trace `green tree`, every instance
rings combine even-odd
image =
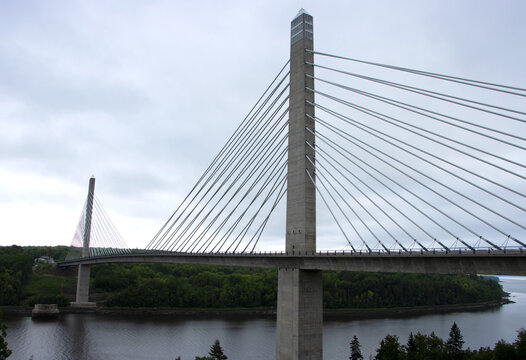
[[[513,343],[516,348],[517,352],[518,358],[526,358],[526,330],[522,327],[518,332],[516,341]]]
[[[492,350],[488,347],[482,347],[477,350],[472,351],[468,349],[465,353],[466,353],[466,359],[473,360],[495,360],[493,350]]]
[[[413,333],[411,332],[409,336],[408,341],[406,347],[407,356],[407,360],[415,360],[419,359],[419,356],[417,351],[417,347]]]
[[[229,358],[224,354],[224,351],[220,344],[219,340],[217,338],[214,343],[210,348],[209,354],[212,359],[215,360],[225,360]]]
[[[394,335],[387,335],[381,342],[374,360],[404,360],[406,355],[404,350],[402,346],[400,345],[399,341],[398,336]]]
[[[450,359],[447,357],[446,350],[443,340],[437,336],[433,332],[429,335],[418,333],[414,337],[416,352],[411,358],[414,359],[422,359],[431,360]]]
[[[2,314],[0,309],[0,360],[4,360],[8,358],[11,354],[13,352],[6,346],[8,345],[6,341],[5,340],[7,327],[3,324],[1,323],[2,319]]]
[[[355,336],[353,336],[353,338],[351,342],[350,341],[350,346],[351,356],[348,358],[351,360],[363,360],[363,356],[360,349],[360,344],[357,337]]]
[[[458,360],[463,358],[464,351],[462,349],[464,343],[462,334],[456,322],[454,322],[451,328],[449,333],[449,337],[446,343],[446,346],[448,355],[451,359]]]
[[[515,346],[504,341],[505,340],[501,340],[495,345],[494,352],[494,359],[497,360],[512,360],[519,359],[517,356],[517,352]]]

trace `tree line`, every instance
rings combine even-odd
[[[145,307],[174,307],[219,308],[240,307],[244,308],[265,307],[275,307],[277,296],[277,270],[210,266],[167,264],[107,264],[93,267],[92,272],[93,283],[98,292],[108,292],[112,294],[106,302],[106,306]],[[444,275],[431,274],[371,273],[339,271],[324,271],[323,276],[324,306],[329,309],[346,308],[379,308],[429,306],[497,301],[502,299],[504,295],[502,288],[497,282],[476,276]]]
[[[519,330],[515,341],[511,343],[501,340],[495,344],[493,348],[489,347],[482,347],[477,350],[463,349],[464,340],[460,330],[456,323],[453,323],[449,333],[449,338],[445,341],[439,337],[433,332],[429,335],[418,332],[416,334],[410,333],[406,345],[401,345],[397,335],[388,335],[382,339],[374,357],[375,360],[518,360],[526,358],[526,331],[524,328]],[[359,341],[357,337],[353,336],[350,345],[350,360],[363,360],[364,358],[362,354]]]
[[[323,275],[324,287],[324,300],[326,308],[379,308],[400,307],[433,306],[451,304],[462,304],[491,301],[502,299],[503,293],[501,286],[498,282],[475,276],[424,274],[379,273],[324,271]]]
[[[32,256],[24,252],[22,248],[13,246],[14,247],[4,247],[0,249],[0,305],[16,305],[21,301],[23,289],[31,273],[34,260]]]

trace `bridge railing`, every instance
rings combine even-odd
[[[170,256],[193,257],[274,257],[332,257],[336,256],[340,257],[367,256],[402,256],[449,255],[453,255],[457,254],[464,255],[475,254],[473,255],[494,254],[524,254],[526,249],[521,247],[510,247],[500,250],[489,247],[481,247],[473,250],[459,247],[446,250],[442,248],[432,248],[425,251],[419,248],[417,249],[398,250],[387,251],[383,249],[355,251],[351,250],[331,250],[309,251],[258,251],[242,253],[238,253],[234,252],[226,253],[211,252],[207,253],[193,253],[179,252],[160,250],[150,250],[134,249],[124,253],[120,253],[100,254],[96,256],[91,256],[83,258],[77,258],[76,260],[90,259],[95,258],[133,257],[142,255],[147,256]]]

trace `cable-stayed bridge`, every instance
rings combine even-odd
[[[358,270],[363,271],[526,275],[525,235],[526,191],[526,113],[524,109],[525,88],[516,87],[372,62],[313,50],[313,17],[301,10],[291,23],[291,58],[283,67],[189,193],[143,250],[128,250],[94,195],[95,180],[91,178],[86,204],[74,242],[76,250],[60,266],[79,265],[77,304],[87,304],[89,297],[89,266],[93,264],[128,262],[158,262],[227,265],[279,268],[276,359],[322,359],[322,270]]]

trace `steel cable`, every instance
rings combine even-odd
[[[490,224],[476,215],[440,193],[403,171],[395,167],[390,163],[373,154],[371,154],[394,169],[402,173],[430,191],[464,211],[478,220],[493,228],[495,230],[508,237],[506,233]],[[475,200],[471,199],[442,183],[417,170],[409,165],[370,145],[364,143],[364,142],[345,132],[338,129],[337,133],[345,139],[339,132],[343,133],[348,136],[374,149],[383,155],[407,167],[425,177],[443,186],[473,202],[477,203]],[[487,242],[492,246],[500,250],[499,247],[475,232],[433,205],[427,201],[422,199],[424,202],[461,227]],[[317,117],[316,116],[316,121],[323,124],[327,124],[329,128],[336,128],[333,126],[329,125],[323,120]],[[501,215],[499,215],[505,219],[509,219]],[[378,137],[382,140],[387,141],[380,137]],[[359,127],[357,127],[364,131],[364,130]],[[515,224],[512,220],[511,222]],[[520,224],[518,226],[522,227]]]
[[[238,161],[234,167],[213,194],[197,214],[192,219],[183,232],[178,236],[176,241],[171,245],[169,250],[173,249],[179,242],[182,237],[204,210],[206,207],[219,192],[222,188],[242,165],[244,165],[237,176],[220,198],[220,199],[216,201],[220,201],[239,179],[243,173],[251,164],[257,154],[261,150],[265,143],[264,141],[267,137],[277,126],[286,113],[286,110],[279,118],[279,120],[275,122],[267,132],[267,134],[259,134],[255,142],[256,147],[246,152],[242,157],[240,161]],[[287,97],[275,111],[272,116],[268,119],[267,123],[270,123],[284,104],[287,99]],[[279,133],[272,138],[272,142],[275,141],[286,124],[284,124],[278,132]],[[182,225],[189,217],[196,208],[195,206],[194,208],[186,217],[184,221],[179,225]],[[175,234],[181,226],[179,226],[174,233]],[[174,237],[172,236],[169,241]],[[180,246],[178,250],[181,250]]]
[[[473,155],[464,151],[422,134],[395,123],[394,122],[400,123],[410,127],[457,144],[509,163],[526,169],[526,165],[519,163],[489,152],[437,133],[401,120],[353,103],[347,101],[325,93],[306,88],[329,99],[361,112],[409,132],[448,148],[452,150],[477,160],[486,164],[514,175],[526,179],[526,178],[508,169]]]
[[[502,110],[522,115],[526,115],[526,113],[521,111],[511,109],[467,99],[462,98],[447,94],[432,91],[407,85],[358,74],[335,69],[328,67],[307,62],[306,64],[351,76],[378,83],[428,97],[465,107],[484,112],[512,120],[525,123],[526,119],[519,118],[501,113],[452,100],[453,99],[500,110]]]
[[[384,227],[381,221],[380,221],[359,201],[356,198],[331,172],[327,170],[323,164],[318,162],[319,166],[335,181],[367,214],[401,247],[404,251],[408,251],[396,238],[391,232]],[[325,180],[345,203],[354,213],[354,211],[345,199],[329,180],[325,177],[324,172],[320,172],[318,166],[311,162],[316,168],[316,173],[323,177]],[[382,209],[364,193],[353,183],[345,177],[344,178],[348,181],[363,195],[374,205],[379,209]],[[343,212],[337,203],[338,207],[343,214]],[[380,240],[375,236],[375,237],[380,243]],[[311,147],[313,146],[309,144]]]
[[[367,61],[320,52],[315,51],[308,49],[304,49],[308,52],[319,55],[341,59],[371,65],[397,70],[430,77],[453,82],[465,85],[473,86],[494,91],[520,96],[526,97],[526,94],[518,93],[491,87],[492,86],[513,90],[523,91],[526,92],[526,89],[522,88],[481,81],[459,77],[448,75],[419,70],[403,67]]]
[[[188,219],[199,204],[215,186],[229,169],[233,164],[234,168],[222,182],[213,194],[211,198],[213,198],[241,165],[240,161],[237,165],[236,162],[241,155],[241,161],[246,158],[247,154],[251,152],[246,150],[246,148],[251,146],[255,143],[260,142],[261,136],[261,132],[259,132],[257,136],[251,138],[247,136],[239,149],[237,149],[232,158],[229,159],[227,164],[211,185],[206,190],[199,201],[179,224],[176,229],[177,230],[172,231],[172,235],[168,235],[161,249],[165,249],[174,236],[173,234],[178,232],[178,230]],[[286,88],[285,88],[272,103],[268,109],[260,116],[259,124],[261,124],[261,128],[265,128],[272,120],[277,112],[283,105],[287,101],[288,97],[286,97],[278,107],[278,110],[274,112],[273,116],[264,122],[263,121],[274,106],[283,94]],[[180,215],[173,223],[167,231],[171,231],[171,229],[176,223],[180,217]],[[253,128],[248,135],[252,136],[256,128]]]
[[[431,114],[439,116],[464,124],[519,140],[526,141],[526,138],[497,129],[485,126],[441,113],[400,101],[361,90],[340,84],[317,77],[313,77],[307,74],[306,76],[327,84],[365,96],[405,110],[409,111],[445,124],[494,140],[526,151],[525,147],[510,142],[454,123],[429,115]],[[416,110],[420,110],[429,113],[429,114],[423,113]],[[312,91],[309,87],[308,89]]]
[[[249,112],[245,118],[227,141],[226,143],[200,178],[178,207],[145,248],[152,248],[157,246],[159,242],[158,238],[163,231],[186,201],[217,162],[231,146],[233,144],[237,144],[237,139],[244,134],[245,131],[257,116],[257,115],[285,80],[288,76],[288,72],[278,83],[263,102],[260,104],[261,101],[265,96],[269,90],[280,76],[290,62],[290,59],[283,67],[269,85]],[[193,201],[199,194],[203,187],[194,196]],[[258,110],[254,113],[257,106]],[[206,186],[207,180],[203,186]],[[224,157],[228,157],[228,153],[227,155]]]

